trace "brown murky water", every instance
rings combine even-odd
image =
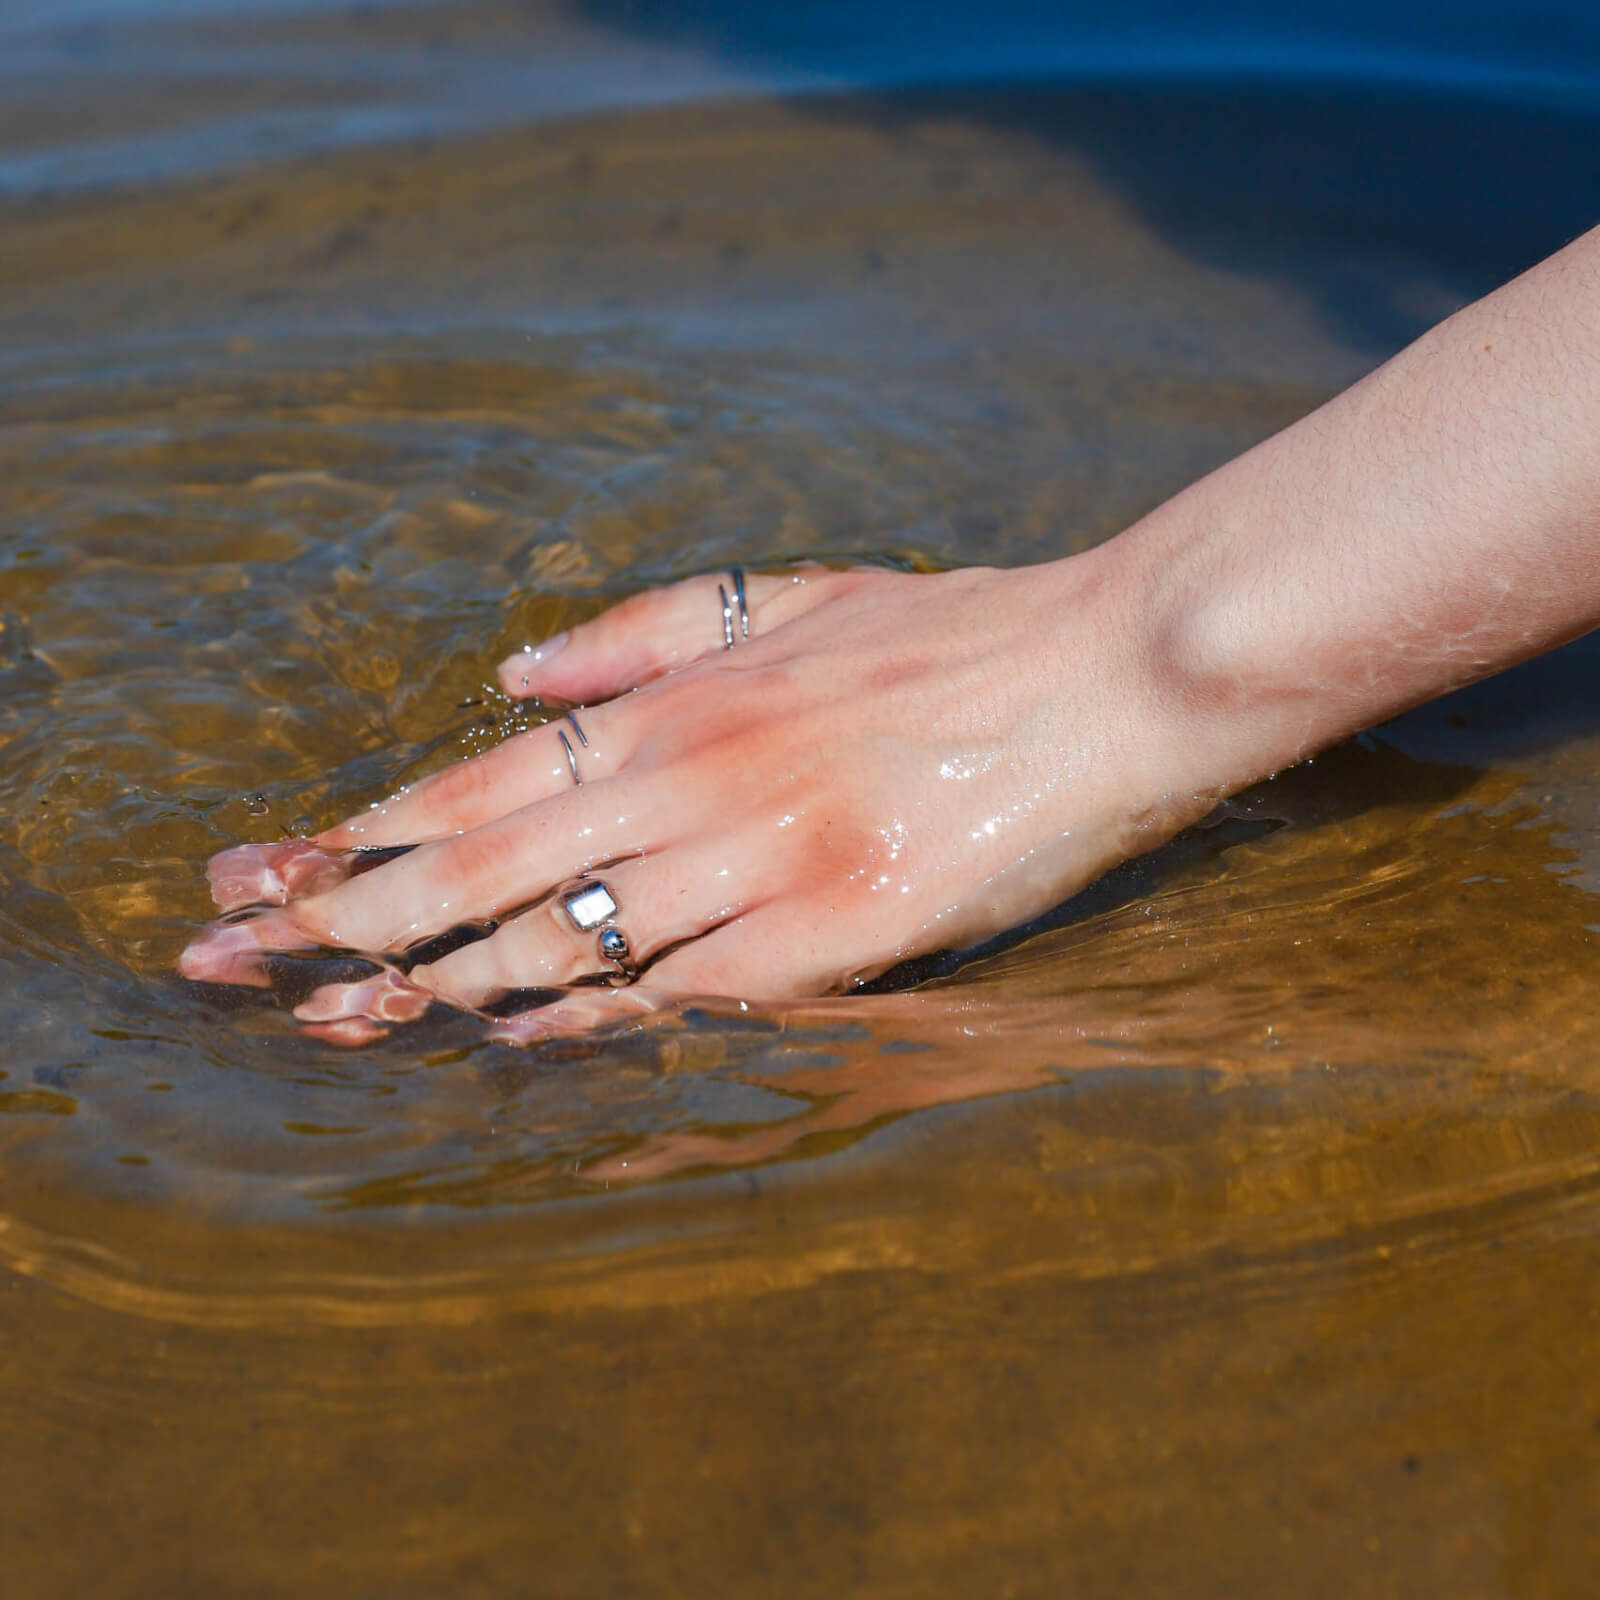
[[[1295,207],[1309,174],[1360,170],[1365,140],[1431,128],[1418,170],[1446,174],[1461,145],[1563,156],[1578,195],[1600,196],[1583,117],[1395,99],[1068,89],[704,102],[316,152],[107,189],[12,194],[0,208],[0,1523],[8,1594],[1587,1594],[1600,1550],[1599,646],[1588,641],[1325,755],[986,955],[913,991],[746,1012],[705,1006],[646,1034],[519,1052],[444,1027],[351,1054],[302,1039],[270,1005],[234,1008],[172,976],[175,955],[209,907],[199,867],[220,846],[320,824],[518,725],[485,681],[497,654],[644,585],[737,560],[1029,561],[1087,545],[1352,379],[1406,336],[1559,240],[1531,201],[1500,230],[1388,203]],[[182,104],[134,99],[106,123],[182,124]]]

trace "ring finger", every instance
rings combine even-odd
[[[213,925],[183,953],[179,967],[186,977],[213,982],[262,983],[260,956],[267,951],[323,947],[375,953],[400,953],[456,926],[499,918],[543,897],[551,887],[604,862],[645,855],[660,847],[671,830],[672,816],[648,790],[624,777],[569,791],[454,836],[427,843],[374,870],[241,923]]]
[[[564,987],[588,978],[636,973],[661,955],[746,912],[764,885],[747,879],[739,896],[732,894],[724,856],[691,851],[620,862],[561,886],[546,899],[504,923],[492,935],[414,969],[403,983],[388,973],[353,984],[326,985],[295,1010],[301,1020],[318,1024],[359,1015],[387,1023],[421,1016],[431,998],[475,1010],[517,990]]]

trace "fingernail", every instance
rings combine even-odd
[[[562,630],[538,645],[525,645],[522,652],[523,664],[541,664],[551,658],[561,650],[568,641],[569,635],[568,630]]]
[[[564,630],[537,645],[525,645],[521,651],[500,664],[498,671],[502,687],[509,693],[515,694],[518,685],[525,690],[530,686],[530,675],[533,668],[545,664],[563,648],[569,637],[568,632]]]

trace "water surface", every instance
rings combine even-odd
[[[1406,339],[1600,215],[1597,104],[1534,60],[1514,86],[1438,67],[1408,87],[1296,73],[1053,77],[938,86],[913,62],[866,83],[858,58],[589,10],[529,21],[485,8],[212,12],[182,22],[112,7],[18,32],[43,75],[81,73],[106,137],[52,123],[48,94],[16,99],[0,138],[0,1198],[0,1507],[14,1593],[172,1593],[1031,1593],[1582,1594],[1600,1549],[1596,1007],[1600,648],[1590,641],[1387,726],[1241,797],[1220,817],[996,948],[912,991],[750,1010],[709,1002],[644,1033],[519,1052],[449,1024],[351,1053],[299,1038],[285,1012],[180,983],[174,957],[209,909],[200,864],[218,847],[317,826],[524,723],[486,684],[498,655],[647,585],[741,560],[1031,561],[1086,547],[1349,382]],[[460,70],[409,101],[393,67],[429,42]]]

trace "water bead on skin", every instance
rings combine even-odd
[[[568,641],[569,633],[566,629],[549,638],[539,645],[525,644],[521,653],[529,666],[541,665],[554,657]],[[525,673],[521,680],[522,687],[527,689],[531,680],[529,675]]]

